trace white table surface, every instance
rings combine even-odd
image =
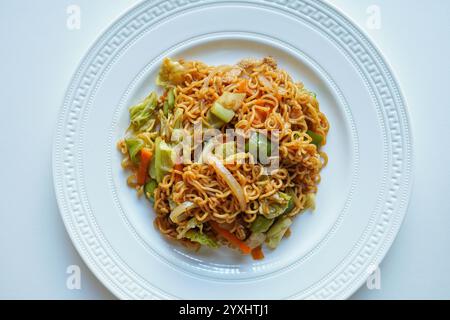
[[[17,0],[0,2],[0,143],[1,147],[0,168],[0,229],[0,298],[61,299],[110,299],[114,298],[86,267],[71,243],[58,212],[52,181],[51,154],[54,125],[68,83],[80,59],[102,30],[138,0],[67,0],[51,1]],[[450,0],[415,1],[401,0],[330,0],[368,33],[393,67],[409,106],[413,130],[415,161],[415,182],[406,218],[396,240],[381,265],[381,290],[370,290],[364,286],[352,297],[356,299],[450,298],[450,154],[449,150],[450,122]],[[81,8],[81,29],[69,31],[66,26],[67,8],[72,3]],[[81,267],[81,290],[70,290],[66,288],[67,268],[70,264]],[[381,30],[367,28],[367,7],[377,4],[381,11]]]

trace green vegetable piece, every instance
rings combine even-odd
[[[286,213],[284,214],[291,212],[294,207],[294,200],[292,196],[291,197],[290,199],[289,199],[287,207],[284,213]]]
[[[165,117],[166,116],[167,118],[169,110],[169,105],[167,101],[164,101],[163,108],[163,112]]]
[[[308,209],[309,208],[313,210],[315,210],[315,194],[313,193],[308,193],[306,196],[306,198],[304,210]]]
[[[260,149],[261,150],[265,150],[266,152],[267,153],[262,155],[266,157],[271,155],[271,141],[263,133],[257,132],[252,132],[250,136],[248,141],[245,144],[245,151],[248,152],[256,152],[259,158]]]
[[[174,117],[173,120],[173,127],[176,129],[181,129],[182,127],[182,119],[184,112],[182,108],[177,108],[175,111]]]
[[[197,227],[200,229],[200,233],[202,231],[202,227],[203,227],[202,223],[198,222],[196,218],[194,217],[189,220],[183,228],[179,228],[181,229],[178,234],[177,237],[177,239],[181,239],[185,237],[188,231]]]
[[[169,90],[167,98],[168,106],[171,111],[175,105],[175,97],[174,90],[173,88]]]
[[[161,182],[165,174],[169,172],[175,163],[175,153],[172,147],[170,146],[164,141],[159,137],[155,141],[155,166],[154,173],[156,181],[159,183]]]
[[[258,136],[258,152],[260,152],[259,150],[265,150],[266,154],[264,155],[269,156],[271,155],[271,142],[269,138],[262,133],[259,132]]]
[[[207,119],[206,119],[210,127],[213,128],[219,129],[226,123],[220,119],[211,112],[211,110],[210,109],[207,113]]]
[[[162,178],[161,159],[161,155],[160,146],[162,139],[159,137],[157,137],[155,141],[155,157],[154,155],[155,161],[155,167],[154,172],[155,178],[157,182],[161,182]]]
[[[137,163],[138,161],[137,157],[136,157],[139,152],[144,146],[144,141],[138,138],[127,138],[125,140],[130,158],[131,159],[133,163]]]
[[[155,190],[157,186],[157,182],[154,180],[152,179],[146,183],[144,187],[144,192],[147,198],[149,199],[153,199],[154,195],[154,190]]]
[[[216,102],[212,105],[211,112],[213,114],[221,120],[226,123],[230,122],[234,116],[235,114],[235,112],[233,110],[223,107],[220,103]]]
[[[264,216],[268,219],[273,219],[280,216],[285,213],[288,212],[289,204],[290,201],[292,197],[282,192],[278,192],[277,194],[281,201],[280,203],[272,203],[269,207],[269,212],[267,213],[263,213]]]
[[[250,228],[252,232],[257,233],[262,233],[268,231],[271,226],[274,222],[274,219],[269,219],[263,216],[259,215],[257,217],[252,224]]]
[[[191,229],[192,230],[187,231],[185,235],[185,237],[194,242],[200,243],[200,244],[208,246],[212,248],[218,248],[219,246],[217,242],[216,241],[205,234]]]
[[[151,117],[153,112],[157,105],[157,97],[156,93],[152,92],[149,96],[145,98],[143,102],[129,108],[129,112],[131,125],[134,131],[139,131],[148,121]]]
[[[156,161],[155,162],[156,156],[153,156],[150,162],[149,169],[148,167],[148,172],[149,176],[153,179],[156,179],[156,169],[155,165]]]
[[[156,84],[166,87],[170,85],[174,85],[182,83],[184,78],[184,75],[186,71],[183,65],[182,65],[177,61],[172,60],[169,58],[164,58],[163,62],[158,75],[156,79]]]
[[[218,103],[224,107],[224,108],[229,109],[235,111],[240,108],[247,94],[243,93],[239,93],[223,92],[223,94],[215,101]]]
[[[274,249],[276,248],[284,235],[292,223],[291,219],[287,217],[282,217],[276,221],[269,230],[266,235],[266,244],[269,248]]]
[[[263,244],[266,238],[266,234],[265,233],[261,233],[253,232],[251,234],[245,242],[247,246],[248,246],[253,249],[254,248],[258,247],[258,246]]]
[[[248,152],[258,152],[258,138],[259,136],[257,132],[252,131],[251,133],[248,141],[246,141],[245,147],[245,151]]]
[[[323,136],[320,135],[310,130],[307,130],[307,133],[312,139],[311,143],[314,144],[318,149],[322,144],[323,140]]]

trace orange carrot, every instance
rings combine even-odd
[[[258,108],[256,108],[255,111],[255,116],[256,114],[255,120],[256,124],[263,123],[264,123],[267,117],[267,112]]]
[[[265,100],[263,99],[255,99],[254,102],[255,105],[263,106],[265,104]]]
[[[240,240],[234,235],[230,232],[220,227],[218,223],[214,221],[210,221],[211,226],[216,232],[227,240],[232,244],[237,247],[241,250],[243,254],[248,254],[251,252],[251,248],[247,246],[244,242]]]
[[[264,256],[261,245],[257,247],[253,249],[252,248],[251,254],[254,260],[260,260],[264,258]]]
[[[137,174],[137,181],[138,185],[144,185],[146,181],[147,173],[149,164],[151,159],[153,155],[151,150],[147,148],[143,148],[140,152],[141,157],[140,158],[140,163]]]
[[[241,81],[238,86],[238,90],[236,90],[240,93],[246,93],[247,91],[247,80],[245,79]]]

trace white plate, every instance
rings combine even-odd
[[[281,298],[346,298],[360,286],[368,275],[368,268],[379,263],[394,239],[406,210],[411,186],[411,140],[409,123],[404,101],[390,69],[378,51],[353,23],[327,4],[311,1],[179,1],[147,1],[133,8],[113,24],[98,40],[83,60],[73,78],[60,114],[54,144],[54,181],[59,205],[67,230],[82,257],[99,279],[119,298],[206,298],[210,299]],[[127,107],[143,98],[154,87],[154,79],[163,56],[198,59],[213,64],[234,63],[245,57],[259,57],[273,55],[282,67],[316,93],[331,126],[326,151],[329,156],[329,164],[322,172],[315,213],[307,213],[295,219],[292,235],[262,261],[254,261],[229,250],[191,252],[164,239],[152,226],[154,214],[146,201],[137,199],[135,192],[126,186],[125,174],[120,167],[121,156],[114,145],[123,134],[128,124]]]

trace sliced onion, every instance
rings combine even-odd
[[[218,175],[224,179],[237,199],[239,203],[241,209],[243,212],[246,208],[246,203],[244,195],[244,191],[241,186],[233,176],[229,170],[225,168],[225,167],[217,157],[210,155],[208,158],[208,162],[212,165]]]
[[[188,216],[186,213],[187,210],[197,207],[198,206],[194,203],[189,201],[185,201],[172,210],[170,214],[170,218],[173,222],[178,224],[179,223],[185,220]]]
[[[266,77],[262,75],[258,75],[258,79],[263,85],[264,86],[267,88],[272,90],[273,88],[271,83]]]
[[[218,137],[216,136],[207,141],[203,149],[200,157],[201,161],[208,163],[208,160],[210,156],[211,156],[213,151],[218,144]]]

